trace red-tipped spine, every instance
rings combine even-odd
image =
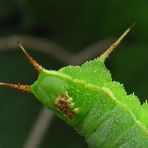
[[[6,83],[0,82],[0,85],[12,88],[18,89],[18,90],[30,92],[31,90],[31,86],[29,85],[13,84],[11,83]]]
[[[22,50],[27,58],[31,64],[31,66],[32,64],[34,68],[40,73],[41,72],[43,68],[35,61],[25,49],[20,43],[18,40],[17,42],[19,46]]]

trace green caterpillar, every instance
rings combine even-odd
[[[107,69],[104,64],[105,60],[116,46],[119,44],[124,37],[130,30],[129,27],[123,34],[116,42],[99,57],[91,61],[87,62],[80,66],[68,66],[61,69],[57,71],[47,70],[43,68],[34,60],[32,58],[22,46],[20,43],[18,43],[21,48],[30,62],[39,73],[38,79],[31,85],[25,85],[5,83],[0,83],[0,85],[6,86],[33,93],[38,100],[45,106],[57,114],[58,117],[62,119],[74,128],[80,135],[84,136],[90,148],[148,148],[148,103],[146,102],[141,105],[138,99],[134,94],[128,95],[124,89],[123,85],[118,82],[112,80],[111,74]]]

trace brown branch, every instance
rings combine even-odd
[[[26,148],[37,148],[42,140],[47,130],[48,126],[50,126],[52,118],[53,118],[53,113],[46,108],[43,108],[40,113],[32,130],[23,147]]]

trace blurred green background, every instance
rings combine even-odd
[[[97,57],[99,53],[106,49],[111,41],[117,38],[131,25],[136,21],[136,25],[120,45],[116,51],[111,55],[106,64],[110,70],[114,79],[123,83],[128,93],[134,93],[140,98],[142,102],[147,99],[148,95],[147,87],[148,89],[148,66],[147,68],[148,60],[148,2],[145,0],[130,0],[118,1],[79,0],[72,1],[66,0],[35,0],[15,0],[11,1],[7,0],[1,0],[0,3],[0,81],[17,83],[32,84],[37,77],[37,73],[27,61],[23,54],[17,46],[16,39],[20,40],[23,45],[27,47],[32,56],[42,65],[49,69],[58,69],[69,64],[78,64],[87,59]],[[0,87],[0,148],[19,148],[23,147],[28,148],[35,148],[27,144],[40,116],[43,111],[42,105],[37,101],[33,95],[2,87]],[[38,140],[40,142],[34,147],[43,148],[87,148],[83,138],[78,135],[73,129],[60,120],[53,116],[47,123],[46,129]],[[49,45],[48,48],[45,46],[40,44],[40,41],[45,42]],[[93,46],[97,44],[100,48]],[[38,47],[44,47],[39,50]],[[105,44],[101,44],[102,40]],[[79,61],[77,62],[78,57],[79,57]],[[73,61],[70,61],[72,57]]]

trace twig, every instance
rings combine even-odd
[[[47,129],[50,125],[53,115],[53,113],[46,108],[43,108],[35,124],[35,125],[32,130],[24,146],[24,148],[37,148],[42,140],[47,130]]]

